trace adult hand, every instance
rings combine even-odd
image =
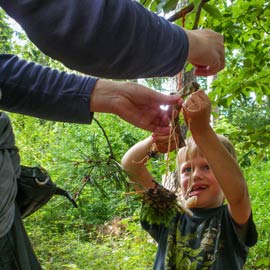
[[[153,142],[155,143],[157,148],[160,153],[166,153],[170,152],[174,150],[178,147],[179,141],[179,134],[175,132],[171,133],[161,134],[153,133],[152,136]]]
[[[183,113],[186,121],[192,133],[195,132],[198,134],[201,133],[210,126],[211,104],[211,103],[207,95],[201,90],[198,91],[193,93],[185,102],[182,106],[183,108]]]
[[[213,75],[224,68],[225,64],[224,41],[222,35],[215,32],[211,30],[185,30],[187,34],[189,42],[189,51],[187,60],[193,65],[195,66],[195,75],[200,76],[208,76]]]
[[[138,84],[122,82],[115,82],[99,79],[91,95],[90,108],[91,112],[99,112],[112,113],[117,115],[126,121],[140,128],[157,133],[168,133],[170,129],[169,125],[172,111],[170,110],[162,110],[159,106],[164,105],[181,106],[183,101],[178,95],[165,95]]]

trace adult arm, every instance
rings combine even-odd
[[[171,75],[177,73],[183,66],[187,57],[188,49],[187,37],[184,31],[163,19],[148,11],[135,1],[125,0],[79,0],[70,0],[46,1],[41,0],[0,0],[0,6],[22,26],[31,40],[46,54],[62,62],[70,68],[96,76],[114,78],[127,78]]]
[[[193,138],[200,150],[206,158],[228,202],[230,212],[235,222],[240,225],[245,225],[251,215],[251,208],[247,185],[237,161],[232,157],[219,140],[217,136],[209,123],[211,110],[211,104],[206,94],[202,91],[198,91],[191,96],[183,105],[185,118],[189,123],[190,130]]]
[[[224,52],[222,36],[212,31],[185,31],[181,28],[154,14],[135,1],[127,0],[80,0],[80,2],[73,0],[46,1],[40,0],[0,0],[1,7],[23,27],[29,37],[43,52],[51,57],[60,61],[70,68],[90,75],[112,78],[131,78],[165,76],[171,76],[177,74],[182,68],[187,59],[196,66],[207,67],[203,75],[211,75],[224,67]],[[189,51],[189,42],[191,47]]]
[[[62,72],[30,62],[21,59],[14,55],[6,54],[0,54],[0,87],[1,91],[0,108],[7,111],[19,113],[50,120],[81,123],[87,123],[91,122],[92,114],[89,107],[91,93],[96,83],[97,79],[95,78],[79,76]]]
[[[93,112],[112,113],[117,115],[128,122],[140,128],[157,132],[165,132],[169,130],[169,123],[170,111],[165,111],[160,108],[161,105],[180,105],[182,101],[179,96],[164,95],[141,85],[133,83],[116,82],[61,72],[30,62],[20,59],[16,55],[0,54],[0,85],[1,91],[0,108],[9,111],[33,116],[50,120],[81,123],[90,123],[93,116]]]

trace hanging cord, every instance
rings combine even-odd
[[[171,125],[169,137],[168,144],[167,154],[165,156],[166,166],[165,175],[165,179],[168,179],[169,171],[169,154],[171,147],[171,139],[173,135],[173,139],[178,150],[179,146],[179,139],[181,138],[176,138],[176,131],[177,125],[174,123],[176,123],[174,119],[176,118],[176,114],[179,111],[173,110],[172,115],[172,120],[170,120],[170,127]],[[179,132],[181,132],[180,129]],[[178,118],[178,115],[177,116]]]

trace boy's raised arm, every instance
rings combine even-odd
[[[176,149],[176,143],[175,136],[171,135],[167,131],[167,133],[160,134],[154,133],[149,137],[139,142],[129,149],[123,157],[122,160],[122,166],[128,175],[129,179],[134,182],[138,184],[134,186],[136,190],[141,190],[144,188],[151,188],[155,187],[155,183],[153,181],[153,177],[146,167],[147,160],[149,159],[149,152],[153,151],[153,146],[155,146],[154,150],[158,150],[159,153],[168,153],[168,147],[170,146],[169,152]]]
[[[237,224],[242,225],[248,221],[251,211],[250,201],[248,193],[248,189],[243,175],[236,161],[229,153],[222,144],[215,133],[210,124],[211,104],[206,94],[202,91],[198,91],[189,98],[184,105],[184,112],[185,118],[188,123],[194,140],[199,147],[201,152],[206,158],[216,178],[224,193],[229,205],[229,210],[234,220]]]
[[[146,167],[145,163],[146,161],[145,157],[147,157],[147,152],[149,152],[151,148],[153,142],[152,137],[149,137],[139,142],[129,149],[123,157],[122,160],[122,166],[126,173],[127,173],[130,180],[135,183],[134,188],[137,190],[141,190],[145,187],[146,188],[154,187],[155,185],[153,181],[152,182],[153,178],[152,176]]]

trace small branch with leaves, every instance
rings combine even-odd
[[[169,20],[167,21],[174,22],[179,19],[182,18],[182,24],[184,27],[185,23],[185,19],[186,15],[194,11],[195,7],[193,3],[185,7],[178,11],[167,19]],[[198,27],[199,20],[202,8],[205,3],[209,2],[209,0],[201,0],[201,1],[198,6],[196,12],[196,16],[193,26],[192,30],[193,29],[197,29]]]

